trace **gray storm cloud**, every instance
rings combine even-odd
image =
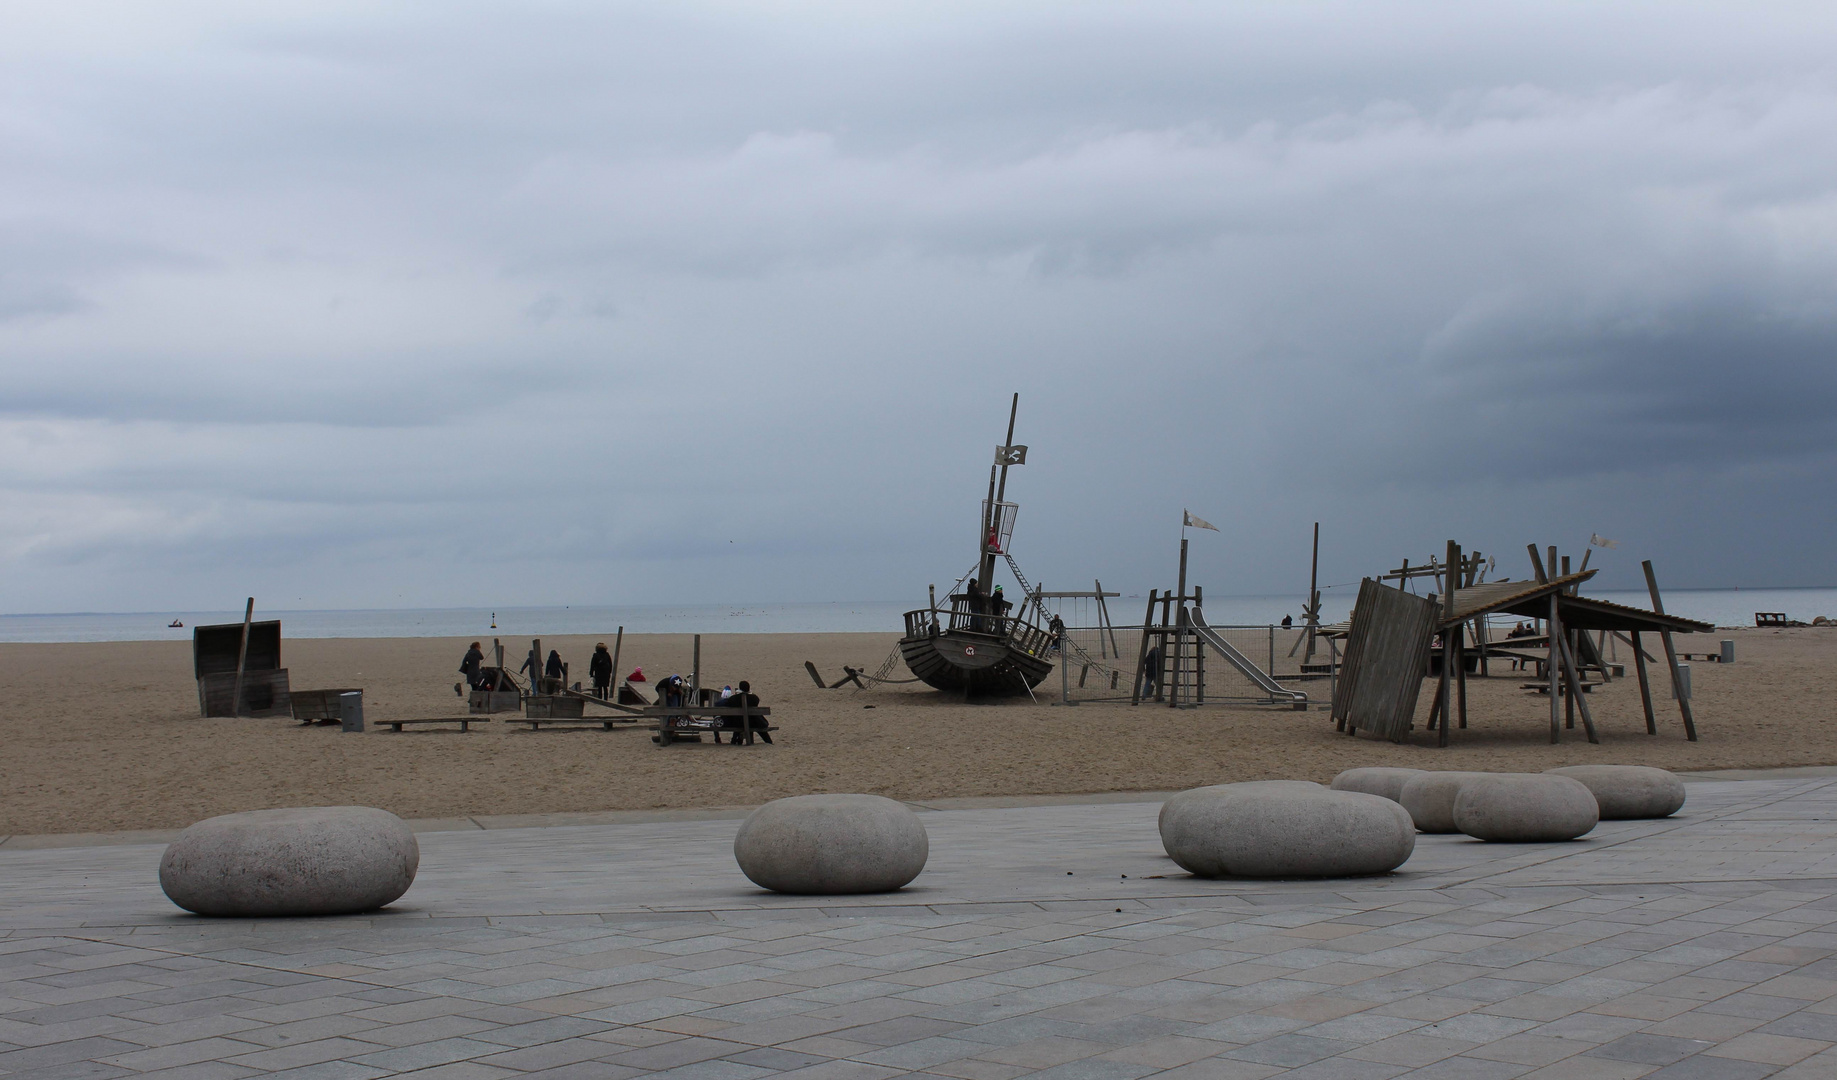
[[[281,8],[181,5],[161,16],[29,3],[0,14],[0,315],[1,610],[199,607],[267,588],[321,606],[902,597],[959,565],[1009,390],[1023,391],[1022,556],[1038,577],[1159,585],[1183,504],[1226,525],[1208,587],[1227,592],[1291,591],[1306,566],[1295,541],[1318,518],[1341,577],[1433,550],[1449,535],[1498,551],[1611,533],[1688,584],[1827,584],[1832,416],[1837,414],[1837,82],[1819,9],[1370,6],[777,8],[463,5]]]

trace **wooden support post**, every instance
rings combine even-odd
[[[1329,671],[1329,700],[1330,710],[1337,713],[1337,689],[1339,660],[1335,638],[1329,637],[1328,641],[1330,662]],[[1344,730],[1344,719],[1337,724],[1338,730]]]
[[[1536,581],[1541,584],[1547,583],[1549,579],[1546,574],[1542,559],[1535,544],[1528,544],[1527,548],[1532,562]]]
[[[1178,708],[1182,680],[1184,676],[1184,658],[1187,620],[1187,606],[1188,596],[1186,592],[1189,541],[1183,536],[1181,540],[1178,579],[1177,611],[1175,615],[1175,640],[1173,648],[1173,664],[1170,691],[1168,695],[1169,708]]]
[[[700,708],[700,677],[701,673],[700,660],[701,648],[700,635],[696,633],[693,637],[693,660],[690,699],[690,704]]]
[[[1577,670],[1571,653],[1566,642],[1562,648],[1561,657],[1569,687],[1571,701],[1581,713],[1588,741],[1592,744],[1599,742],[1589,706],[1585,700]]]
[[[1101,581],[1094,578],[1094,586],[1100,630],[1099,636],[1100,652],[1100,659],[1107,659],[1112,654],[1120,659],[1121,655],[1115,639],[1114,629],[1108,612]],[[1108,652],[1104,652],[1106,632],[1108,636]]]
[[[1151,589],[1143,622],[1141,638],[1138,649],[1138,661],[1134,688],[1132,689],[1131,706],[1140,704],[1146,676],[1147,656],[1150,649],[1151,629],[1155,607],[1157,602],[1157,590]]]
[[[1446,550],[1446,563],[1441,579],[1443,583],[1442,593],[1443,649],[1442,673],[1438,691],[1442,705],[1440,726],[1438,730],[1438,745],[1445,748],[1449,743],[1453,701],[1450,695],[1450,680],[1456,677],[1453,669],[1458,657],[1456,638],[1462,628],[1452,621],[1456,610],[1457,568],[1460,562],[1459,544],[1449,539]]]
[[[1635,630],[1633,634],[1633,670],[1639,672],[1639,702],[1646,707],[1646,735],[1658,735],[1658,718],[1652,714],[1652,685],[1646,676],[1646,650],[1639,647],[1639,631]]]
[[[620,702],[620,693],[619,688],[624,685],[623,677],[619,676],[622,642],[623,628],[621,624],[617,630],[612,660],[611,699],[615,704]]]
[[[1465,664],[1465,645],[1458,635],[1464,635],[1464,626],[1456,629],[1457,637],[1455,656],[1456,666],[1458,717],[1458,727],[1465,730],[1468,726],[1467,695],[1467,676]]]
[[[1698,741],[1690,700],[1684,695],[1676,692],[1681,678],[1671,631],[1660,629],[1660,638],[1665,651],[1674,690],[1674,694],[1677,698],[1688,741]],[[1663,615],[1662,601],[1651,561],[1647,560],[1642,563],[1654,612]]]
[[[1548,620],[1548,653],[1546,663],[1546,671],[1550,701],[1550,743],[1555,744],[1560,742],[1560,730],[1561,717],[1559,656],[1560,626],[1557,595],[1553,592],[1549,599],[1550,604]]]
[[[232,708],[231,715],[238,717],[243,716],[243,689],[250,635],[252,625],[253,597],[248,597],[245,611],[245,618],[242,628],[238,662],[233,690]]]
[[[532,639],[531,668],[529,694],[534,695],[542,690],[545,668],[544,659],[540,646],[540,639]]]
[[[1311,662],[1316,650],[1316,639],[1320,600],[1317,581],[1318,575],[1319,522],[1314,522],[1310,579],[1309,604],[1306,627],[1306,648],[1303,661],[1304,665]],[[1273,678],[1273,659],[1270,673]]]
[[[1430,731],[1437,731],[1442,718],[1446,685],[1445,679],[1438,683],[1436,694],[1432,699],[1432,704],[1426,727]]]
[[[1194,704],[1205,704],[1205,643],[1195,635],[1193,645]],[[1203,586],[1194,586],[1193,609],[1196,614],[1203,614]]]
[[[504,666],[504,649],[500,638],[494,638],[494,649],[496,664],[501,673]]]

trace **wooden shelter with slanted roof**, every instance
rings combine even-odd
[[[1650,611],[1578,595],[1577,588],[1596,573],[1585,569],[1572,574],[1551,576],[1533,545],[1534,581],[1458,585],[1458,580],[1440,596],[1419,597],[1365,578],[1352,619],[1333,714],[1337,728],[1350,734],[1362,729],[1399,743],[1407,736],[1436,635],[1442,642],[1439,685],[1428,725],[1438,732],[1438,745],[1448,745],[1451,714],[1462,729],[1466,726],[1465,626],[1494,613],[1548,621],[1546,675],[1551,702],[1551,743],[1559,742],[1564,708],[1580,711],[1590,743],[1598,740],[1579,675],[1577,652],[1585,638],[1570,639],[1573,632],[1596,630],[1626,633],[1632,641],[1649,735],[1657,731],[1640,633],[1656,632],[1662,641],[1674,685],[1680,681],[1672,633],[1710,632],[1714,625],[1665,614],[1650,562],[1644,564],[1654,608]],[[1687,739],[1698,738],[1687,697],[1678,697]],[[1450,541],[1447,566],[1462,566],[1459,546]]]

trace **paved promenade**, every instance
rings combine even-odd
[[[0,850],[0,1077],[228,1077],[615,1078],[873,1080],[911,1074],[968,1080],[1190,1078],[1688,1078],[1837,1078],[1837,778],[1692,782],[1684,812],[1663,822],[1605,823],[1585,840],[1561,845],[1488,845],[1456,837],[1424,837],[1401,872],[1374,879],[1279,884],[1190,879],[1160,853],[1153,802],[927,810],[932,864],[910,889],[884,897],[790,899],[752,889],[731,860],[732,818],[425,832],[419,881],[387,914],[316,920],[214,921],[179,913],[157,889],[158,844]]]

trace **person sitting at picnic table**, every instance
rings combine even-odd
[[[589,670],[593,685],[593,695],[603,700],[608,698],[613,671],[612,658],[604,641],[596,644],[595,651],[590,661]]]
[[[755,737],[770,745],[773,741],[766,727],[766,719],[762,718],[753,718],[751,727],[735,731],[731,741],[735,744],[752,744]],[[743,679],[738,685],[733,695],[721,703],[728,707],[757,709],[760,705],[760,699],[758,695],[751,693],[750,683]],[[737,727],[741,724],[744,718],[731,718]]]
[[[658,682],[658,704],[669,707],[681,707],[685,704],[686,687],[683,679],[680,675],[674,674]]]

